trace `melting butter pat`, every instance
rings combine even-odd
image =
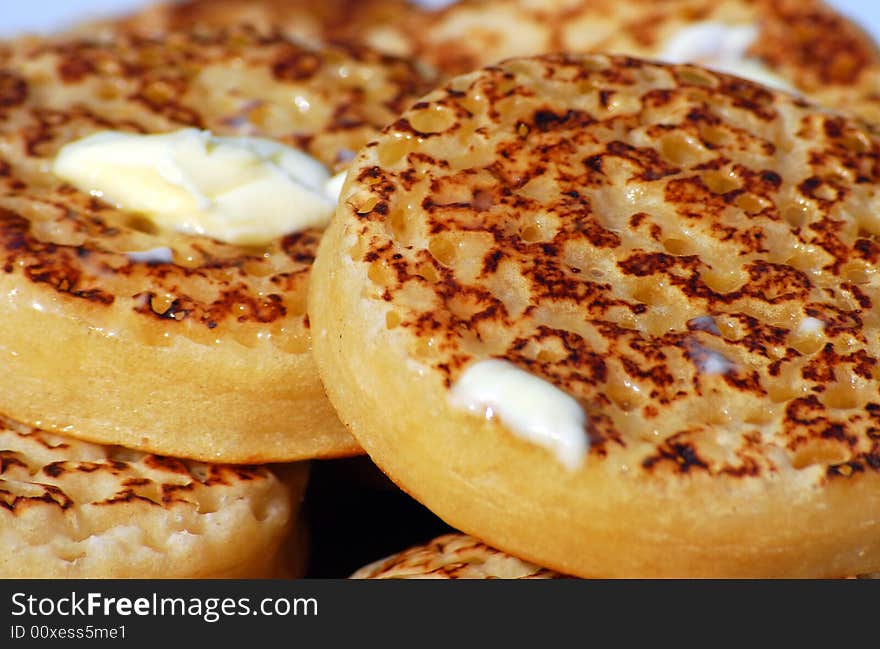
[[[165,134],[144,135],[111,131],[100,132],[64,146],[55,158],[52,169],[54,174],[76,187],[123,209],[143,214],[160,227],[209,237],[234,244],[261,245],[288,233],[328,225],[338,199],[338,179],[334,184],[329,173],[321,163],[305,153],[271,140],[252,137],[219,137],[202,130],[189,128]]]
[[[659,59],[672,63],[693,63],[738,76],[784,91],[796,93],[796,89],[759,60],[746,54],[759,35],[758,27],[750,25],[732,25],[711,21],[702,21],[678,30],[668,41]]]
[[[586,432],[587,416],[577,400],[550,383],[523,370],[505,360],[489,359],[470,365],[452,387],[450,398],[454,405],[489,418],[496,417],[517,436],[550,450],[567,469],[575,470],[580,467],[589,448],[589,439]]]

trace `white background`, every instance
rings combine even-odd
[[[77,21],[125,11],[134,7],[146,5],[151,0],[0,0],[0,36],[7,36],[24,31],[45,31],[65,26]],[[853,18],[874,34],[880,42],[880,0],[825,0],[831,5]],[[434,0],[420,0],[426,4],[442,4]]]

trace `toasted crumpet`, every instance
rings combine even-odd
[[[349,174],[335,219],[322,240],[313,270],[310,309],[315,356],[330,399],[369,455],[394,481],[454,527],[516,556],[567,574],[589,577],[817,577],[859,574],[880,569],[880,336],[878,261],[880,257],[880,138],[867,126],[750,82],[692,66],[668,66],[624,57],[561,55],[515,60],[458,78],[422,99],[361,153]],[[547,388],[572,396],[585,412],[589,451],[558,456],[518,435],[491,410],[470,412],[452,398],[466,369],[487,358],[508,361]],[[564,431],[554,426],[537,437],[552,448]],[[526,415],[553,417],[560,413],[536,408]]]
[[[5,367],[0,383],[0,408],[19,420],[87,440],[208,461],[255,463],[352,454],[360,451],[327,402],[312,360],[305,302],[310,267],[321,231],[313,229],[293,233],[262,246],[243,246],[161,229],[142,216],[116,208],[65,184],[48,170],[62,145],[104,129],[157,134],[192,126],[224,135],[269,136],[310,153],[334,172],[344,168],[357,150],[425,88],[423,79],[408,63],[359,48],[313,50],[281,38],[241,30],[174,34],[162,40],[130,36],[111,41],[23,40],[0,50],[0,284],[4,316],[0,322],[0,351]],[[165,248],[168,258],[128,254]]]
[[[476,539],[463,534],[449,534],[437,538],[424,545],[411,548],[382,560],[377,561],[361,568],[351,575],[350,579],[546,579],[563,578],[565,576],[520,560],[488,546]]]
[[[408,28],[416,26],[429,15],[416,5],[406,0],[326,0],[319,2],[308,0],[188,0],[181,2],[165,2],[153,4],[131,16],[80,26],[81,31],[111,33],[120,29],[146,34],[159,35],[166,32],[194,27],[214,27],[247,24],[265,32],[280,30],[293,38],[313,43],[332,41],[364,44],[390,54],[400,53],[407,56],[414,53],[413,35]]]
[[[251,23],[263,29],[277,28],[308,40],[360,43],[397,55],[418,59],[451,77],[507,58],[557,52],[603,52],[650,58],[687,55],[686,62],[716,64],[728,72],[765,82],[770,77],[823,103],[880,121],[880,52],[871,38],[857,25],[820,0],[630,0],[462,0],[438,11],[400,0],[340,0],[320,4],[302,0],[191,0],[153,6],[113,27],[155,33],[195,25]],[[709,25],[711,33],[688,32],[699,25]],[[686,47],[681,39],[694,42]]]
[[[0,557],[0,578],[258,578],[302,575],[303,557],[292,556],[299,544],[298,513],[307,478],[307,464],[285,465],[283,481],[265,467],[203,464],[88,443],[23,426],[4,417],[0,419]]]

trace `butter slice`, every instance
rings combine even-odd
[[[452,387],[450,398],[453,405],[490,419],[496,417],[516,436],[548,449],[567,470],[574,471],[582,465],[590,444],[586,431],[587,416],[578,401],[552,384],[519,368],[506,360],[489,359],[470,364]]]
[[[112,131],[99,132],[64,146],[55,158],[52,169],[54,174],[76,187],[123,209],[143,214],[160,227],[209,237],[234,244],[261,245],[289,233],[315,227],[322,228],[328,224],[338,199],[338,189],[327,186],[331,175],[320,162],[305,153],[271,140],[253,137],[218,137],[207,131],[189,128],[165,134],[145,135]]]

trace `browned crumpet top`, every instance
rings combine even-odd
[[[364,151],[342,196],[352,261],[368,266],[367,302],[386,305],[382,327],[399,333],[413,359],[441,373],[450,387],[470,363],[490,357],[506,359],[576,396],[588,413],[592,456],[640,472],[765,478],[794,467],[809,481],[837,480],[880,469],[880,419],[877,262],[880,257],[880,140],[871,128],[746,81],[690,66],[665,66],[622,57],[559,55],[511,62],[457,79],[424,98]]]
[[[130,36],[107,40],[23,40],[3,47],[0,68],[0,269],[41,286],[48,296],[93,305],[95,316],[110,310],[159,344],[171,333],[180,333],[201,341],[212,341],[223,325],[243,344],[254,345],[259,337],[270,337],[290,352],[306,349],[305,284],[320,232],[312,230],[291,234],[264,247],[248,248],[158,229],[142,216],[120,210],[61,182],[48,171],[51,161],[64,144],[104,129],[155,134],[192,126],[227,135],[254,135],[274,138],[312,154],[332,170],[344,169],[353,154],[427,87],[409,63],[353,46],[314,50],[277,36],[265,36],[248,29],[176,33],[161,39]],[[174,263],[134,261],[124,253],[161,248],[170,247]],[[112,330],[119,321],[104,323]]]

